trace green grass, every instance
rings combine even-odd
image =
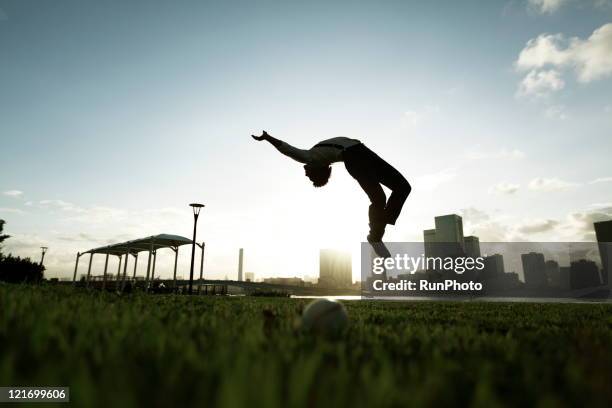
[[[0,285],[0,385],[71,386],[71,400],[79,406],[217,406],[221,407],[412,406],[612,406],[612,304],[576,304],[413,302],[386,302],[360,301],[345,302],[351,321],[350,329],[338,340],[328,340],[301,333],[295,326],[307,300],[253,297],[247,298],[126,295],[119,296],[63,287],[37,287]]]

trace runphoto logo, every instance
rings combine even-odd
[[[484,257],[427,257],[423,254],[418,257],[409,256],[408,254],[398,254],[394,257],[374,257],[372,260],[372,273],[379,275],[388,271],[403,271],[414,275],[418,270],[437,269],[435,270],[453,271],[458,274],[462,274],[467,271],[481,271],[485,268]]]
[[[380,291],[459,291],[479,291],[483,289],[482,283],[470,281],[468,282],[459,282],[455,280],[446,280],[442,282],[430,282],[423,280],[418,281],[418,285],[416,281],[403,280],[395,282],[386,282],[382,280],[377,280],[373,281],[373,290]]]

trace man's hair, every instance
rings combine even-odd
[[[331,166],[321,166],[305,165],[304,167],[306,175],[312,182],[315,187],[321,187],[327,184],[331,174]]]

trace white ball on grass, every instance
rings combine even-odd
[[[330,299],[323,298],[312,301],[304,310],[302,315],[301,326],[304,331],[320,333],[320,334],[333,335],[341,333],[348,325],[348,315],[344,306],[340,302]]]

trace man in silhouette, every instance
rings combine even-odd
[[[331,163],[343,161],[348,172],[357,181],[368,196],[371,203],[369,207],[369,222],[370,230],[367,238],[379,256],[389,256],[389,252],[382,243],[382,238],[387,224],[394,225],[411,190],[411,186],[402,174],[359,141],[345,137],[338,137],[322,141],[307,150],[299,149],[271,136],[264,130],[261,136],[251,135],[257,141],[267,141],[283,154],[299,162],[304,164],[305,175],[310,179],[315,187],[323,187],[328,181],[331,174]],[[381,184],[387,187],[392,191],[388,201]]]

